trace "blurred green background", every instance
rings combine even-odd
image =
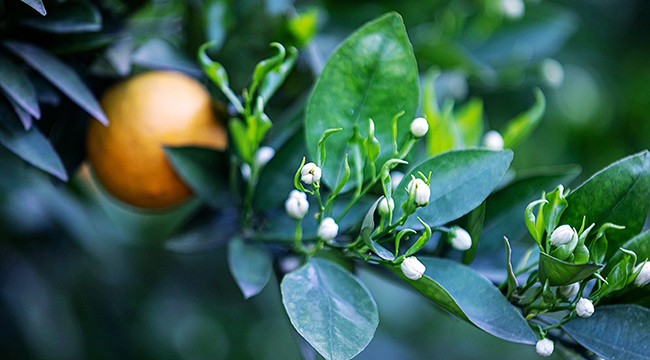
[[[236,92],[246,85],[256,62],[269,55],[268,43],[275,41],[301,48],[299,60],[283,88],[269,103],[268,114],[279,127],[298,119],[314,78],[337,43],[365,22],[393,9],[403,16],[422,73],[435,66],[443,71],[435,84],[440,103],[450,97],[460,104],[475,96],[483,99],[488,129],[503,129],[504,123],[533,104],[532,87],[539,86],[548,98],[547,115],[529,140],[515,148],[514,170],[575,163],[584,169],[574,186],[601,168],[622,157],[650,147],[650,3],[639,0],[569,0],[295,1],[286,0],[88,1],[45,1],[46,18],[18,0],[0,0],[0,37],[37,43],[75,68],[97,96],[113,82],[146,69],[175,69],[204,80],[193,58],[198,46],[209,39],[217,42],[210,55],[225,66]],[[311,359],[319,356],[294,332],[282,308],[277,282],[273,279],[262,293],[246,302],[229,274],[224,244],[229,224],[214,224],[210,216],[199,231],[186,231],[185,221],[206,211],[196,200],[170,212],[142,212],[125,206],[89,186],[89,177],[78,172],[84,158],[84,136],[88,115],[35,74],[29,73],[38,88],[43,117],[36,125],[55,146],[72,180],[66,184],[30,166],[0,146],[0,357],[10,359]],[[378,301],[381,322],[374,340],[358,359],[538,359],[532,347],[506,343],[448,315],[410,289],[389,282],[369,270],[359,274]],[[212,250],[201,254],[181,254],[183,240],[207,245]],[[75,6],[90,10],[91,17],[75,14]],[[285,264],[277,263],[277,277]],[[281,258],[284,250],[273,248]]]

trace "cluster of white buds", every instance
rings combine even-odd
[[[551,356],[554,350],[554,342],[546,338],[545,338],[541,340],[539,340],[536,344],[536,351],[539,355],[543,357],[547,357]]]
[[[427,134],[429,127],[428,122],[425,118],[421,117],[418,117],[411,122],[410,128],[411,134],[417,138],[418,138],[422,137]]]
[[[309,209],[309,204],[305,193],[301,191],[293,189],[288,198],[285,202],[285,209],[288,215],[294,219],[299,220],[303,218]]]
[[[391,198],[389,202],[386,198],[383,198],[380,202],[378,206],[378,210],[380,215],[382,216],[386,216],[388,215],[394,210],[395,206],[394,200]]]
[[[485,147],[489,150],[504,150],[504,140],[501,134],[495,130],[491,130],[486,133],[483,138],[483,143]]]
[[[578,235],[575,229],[568,225],[561,225],[554,230],[549,239],[550,244],[557,247],[571,242],[574,240],[574,236],[577,240]]]
[[[464,229],[458,226],[453,226],[447,234],[447,238],[449,242],[454,248],[458,250],[463,251],[470,249],[472,245],[472,240],[470,234]]]
[[[407,187],[407,192],[408,190],[409,195],[413,195],[415,202],[417,206],[425,206],[428,204],[430,197],[430,189],[426,182],[419,178],[417,178],[410,181]]]
[[[425,272],[426,268],[414,255],[410,257],[406,257],[401,264],[400,267],[404,275],[409,279],[413,280],[417,280],[421,278]]]
[[[315,163],[311,162],[304,165],[301,171],[301,181],[308,185],[310,185],[319,182],[321,178],[321,170]]]
[[[575,309],[578,316],[583,318],[587,318],[591,316],[594,312],[594,306],[592,302],[588,299],[584,298],[580,298],[580,299],[576,305]]]
[[[333,240],[338,234],[339,226],[332,217],[328,217],[323,219],[319,227],[318,232],[318,237],[323,240],[328,241]]]
[[[567,285],[563,286],[559,286],[557,289],[557,294],[564,298],[565,299],[570,299],[574,297],[578,292],[581,285],[577,282]]]
[[[638,274],[634,281],[634,284],[640,287],[643,286],[647,285],[650,281],[650,262],[645,262],[641,264],[640,264],[636,267],[635,272],[638,271],[640,272]]]

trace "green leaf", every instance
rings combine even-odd
[[[425,265],[426,269],[423,277],[418,280],[410,280],[404,277],[399,266],[393,266],[392,270],[403,278],[412,286],[426,297],[460,318],[495,336],[508,341],[527,344],[536,344],[536,337],[519,311],[511,305],[493,284],[470,268],[450,260],[428,257],[417,257]]]
[[[279,67],[283,63],[286,53],[285,49],[280,43],[274,42],[269,45],[278,50],[277,54],[269,58],[263,60],[258,63],[255,68],[253,75],[251,88],[250,92],[250,96],[254,96],[254,91],[257,86],[265,77],[269,72]]]
[[[495,151],[475,149],[452,151],[442,154],[425,161],[406,174],[393,195],[396,206],[394,218],[399,218],[404,211],[398,206],[407,199],[408,195],[405,190],[412,175],[416,176],[420,171],[424,174],[432,173],[430,185],[431,194],[429,204],[424,207],[418,208],[414,215],[419,217],[433,227],[441,225],[458,218],[466,214],[481,204],[499,183],[509,166],[513,156],[512,151]],[[417,221],[412,216],[407,223],[417,225]]]
[[[20,0],[31,7],[44,16],[48,13],[47,12],[43,4],[42,0]]]
[[[560,185],[553,191],[547,194],[545,199],[549,202],[542,207],[543,213],[543,217],[545,224],[546,233],[550,235],[559,224],[561,216],[568,206],[568,203],[564,195],[564,186]]]
[[[342,131],[342,128],[338,128],[336,129],[329,129],[324,132],[320,139],[318,143],[318,150],[317,154],[318,166],[322,167],[324,163],[326,155],[326,146],[325,148],[327,138],[333,134],[338,133],[336,132]]]
[[[429,130],[427,134],[427,151],[429,155],[436,155],[451,150],[464,148],[465,146],[462,136],[454,118],[454,114],[453,109],[454,105],[454,101],[446,101],[441,112],[438,107],[437,100],[435,93],[435,79],[439,73],[430,71],[425,78],[423,85],[423,107],[425,116],[429,124]]]
[[[324,164],[322,177],[325,184],[333,188],[343,175],[343,159],[349,151],[347,140],[352,137],[355,125],[360,129],[362,139],[367,137],[368,128],[365,124],[371,117],[376,125],[376,139],[383,145],[377,163],[383,163],[393,155],[392,138],[392,125],[393,115],[405,110],[405,114],[398,123],[398,145],[402,144],[408,136],[410,122],[414,117],[418,102],[418,75],[416,61],[401,18],[397,13],[390,13],[365,25],[350,36],[337,48],[326,64],[312,91],[306,110],[305,129],[307,147],[311,157],[315,159],[318,140],[327,129],[338,128],[344,129],[337,136],[337,141],[328,142],[328,152],[333,159],[339,160]],[[347,188],[352,187],[352,182]]]
[[[650,322],[650,309],[635,305],[613,305],[609,306],[599,306],[590,318],[576,318],[561,327],[581,345],[603,358],[613,360],[650,360],[650,334],[647,329]]]
[[[323,259],[313,258],[297,270],[285,276],[281,284],[283,303],[292,324],[299,334],[327,360],[345,360],[353,358],[365,348],[373,337],[379,321],[377,305],[366,287],[352,274],[338,265]]]
[[[64,181],[68,181],[68,174],[58,154],[50,142],[36,126],[31,127],[29,130],[25,130],[19,123],[12,110],[4,101],[0,99],[0,114],[2,118],[0,122],[0,143],[9,150],[30,164]]]
[[[483,102],[480,98],[472,98],[470,101],[458,110],[455,115],[456,123],[457,127],[463,138],[463,142],[466,147],[477,146],[480,144],[481,138],[483,135],[484,128],[483,111],[484,111]]]
[[[642,262],[646,259],[650,259],[650,230],[646,230],[624,243],[621,247],[627,250],[632,251],[637,255],[639,262]],[[605,277],[611,271],[613,266],[621,261],[626,254],[618,248],[617,250],[611,258],[602,273]]]
[[[207,49],[216,43],[213,41],[204,44],[200,47],[197,53],[197,58],[208,78],[216,84],[231,103],[237,109],[238,113],[243,114],[244,112],[244,108],[237,96],[229,87],[229,79],[226,71],[222,64],[211,59],[207,54]]]
[[[52,33],[65,34],[74,33],[97,32],[101,30],[103,22],[101,13],[97,6],[87,2],[66,2],[58,4],[48,16],[44,17],[28,17],[20,19],[19,22],[23,25],[39,30]]]
[[[375,211],[379,203],[384,198],[383,196],[378,199],[375,202],[370,208],[367,213],[362,223],[360,235],[365,244],[377,255],[382,259],[391,261],[395,259],[394,254],[393,254],[381,245],[376,242],[372,240],[372,234],[375,230],[375,226],[374,217]]]
[[[503,133],[504,145],[505,148],[512,148],[520,142],[528,138],[533,131],[539,124],[545,113],[546,109],[546,100],[542,91],[538,88],[534,88],[535,104],[527,111],[518,115],[507,124]]]
[[[0,56],[0,88],[14,101],[36,119],[40,119],[41,114],[35,89],[32,83],[25,72],[4,56]]]
[[[484,201],[480,206],[470,212],[468,216],[467,225],[467,232],[469,233],[472,240],[472,244],[471,248],[465,251],[463,255],[463,264],[468,265],[472,263],[474,259],[479,245],[479,241],[481,234],[483,228],[486,210],[486,202]]]
[[[606,236],[609,242],[608,259],[626,241],[641,231],[650,207],[650,202],[647,196],[650,191],[650,154],[647,150],[640,153],[627,157],[616,162],[594,175],[567,197],[569,204],[561,219],[561,224],[568,224],[576,228],[580,226],[585,215],[587,224],[596,223],[597,228],[608,222],[626,227],[624,230],[613,231]]]
[[[34,45],[13,41],[4,41],[4,45],[50,82],[74,102],[104,125],[108,125],[108,120],[95,96],[77,73],[71,67],[42,49]]]
[[[594,263],[574,264],[557,259],[545,253],[540,253],[540,257],[538,275],[541,283],[545,283],[548,278],[550,286],[560,286],[567,285],[586,279],[597,271],[602,268],[602,265],[598,265]]]
[[[28,113],[18,104],[12,99],[11,98],[7,98],[7,99],[21,123],[22,123],[25,130],[29,130],[32,126],[33,125],[33,121],[31,115]]]
[[[298,55],[298,50],[293,47],[288,47],[288,55],[282,64],[276,68],[271,70],[267,73],[259,91],[259,95],[263,100],[263,104],[265,105],[275,93],[279,87],[283,84],[285,80],[295,63]]]
[[[186,73],[196,77],[201,76],[201,70],[195,64],[192,58],[186,55],[181,51],[162,39],[153,38],[143,44],[131,54],[131,62],[136,65],[151,69],[174,70]]]
[[[238,237],[231,241],[228,247],[228,262],[230,271],[243,294],[246,299],[256,295],[261,292],[268,282],[271,276],[272,268],[272,258],[265,246],[248,244]]]
[[[181,147],[174,147],[166,146],[164,147],[167,158],[177,173],[198,197],[214,208],[219,208],[224,206],[230,202],[226,180],[227,179],[228,165],[226,154],[220,151],[208,148],[187,146]]]
[[[301,14],[296,15],[287,22],[287,26],[289,31],[297,41],[300,46],[303,46],[309,42],[315,35],[317,31],[318,19],[318,8],[312,8]]]
[[[509,300],[512,295],[518,288],[518,284],[516,276],[513,269],[512,262],[512,250],[509,242],[506,236],[504,239],[506,248],[507,260],[507,297]]]

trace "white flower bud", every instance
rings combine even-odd
[[[428,185],[421,179],[418,178],[410,181],[407,187],[408,193],[414,195],[416,205],[421,206],[425,206],[428,204],[430,197],[430,189]]]
[[[641,269],[634,281],[634,284],[638,286],[644,286],[650,283],[650,262],[645,262],[641,264],[640,264],[636,267],[635,272],[639,270],[640,267]]]
[[[504,15],[508,18],[515,20],[522,18],[525,12],[525,5],[523,0],[501,0],[501,5]]]
[[[390,173],[391,183],[391,187],[393,192],[397,190],[400,183],[404,177],[403,173],[398,171],[394,171]]]
[[[240,169],[242,174],[242,178],[245,180],[246,180],[250,179],[251,173],[251,167],[247,164],[243,164]]]
[[[553,341],[550,340],[545,338],[546,339],[539,340],[536,345],[536,351],[539,355],[543,357],[547,357],[551,356],[554,350],[554,345]]]
[[[581,285],[577,282],[567,285],[558,287],[557,290],[557,294],[564,298],[565,299],[570,299],[574,297],[578,292]]]
[[[308,212],[309,206],[305,193],[295,189],[291,191],[291,192],[288,198],[285,202],[285,209],[288,215],[293,218],[298,220],[303,218],[306,213]]]
[[[255,161],[258,166],[261,167],[265,165],[272,159],[275,154],[275,150],[272,148],[268,146],[263,146],[258,149],[258,150],[256,154],[256,158]]]
[[[564,69],[562,65],[556,60],[551,58],[544,59],[541,64],[541,75],[548,85],[554,88],[557,88],[561,86],[564,80]]]
[[[304,183],[309,185],[315,183],[319,181],[321,177],[321,170],[315,163],[311,162],[304,165],[301,171],[301,179]]]
[[[403,273],[407,278],[413,280],[417,280],[421,278],[425,272],[426,268],[415,256],[411,256],[404,259],[400,266]]]
[[[581,317],[586,318],[590,317],[594,312],[594,308],[593,303],[589,300],[585,298],[580,298],[576,306],[576,311],[577,315]]]
[[[337,224],[333,218],[329,217],[323,219],[319,227],[318,232],[318,236],[320,239],[328,241],[333,239],[337,236],[339,228],[338,224]]]
[[[551,235],[549,240],[550,244],[557,247],[571,242],[574,236],[576,237],[578,236],[576,231],[568,225],[561,225],[555,229]]]
[[[468,250],[472,245],[472,240],[470,234],[464,229],[455,225],[448,233],[448,239],[452,246],[456,249],[462,251]]]
[[[486,133],[483,138],[483,143],[485,147],[490,150],[504,150],[504,142],[503,138],[500,133],[494,130],[491,130]]]
[[[383,198],[380,202],[378,206],[378,211],[381,216],[385,216],[389,214],[393,209],[394,211],[395,204],[393,199],[391,198],[389,202],[386,198]]]
[[[416,137],[421,137],[427,134],[429,127],[428,122],[425,118],[421,117],[418,117],[412,121],[410,128],[412,134]]]

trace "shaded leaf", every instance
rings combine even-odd
[[[599,306],[592,316],[588,318],[576,318],[561,327],[579,343],[596,354],[608,360],[650,360],[650,334],[647,329],[650,322],[650,310],[637,305],[611,305],[609,306]]]
[[[469,102],[458,110],[455,116],[457,128],[462,135],[464,144],[466,147],[477,146],[479,145],[484,129],[483,113],[484,109],[483,102],[480,98],[472,98]]]
[[[281,284],[283,303],[292,324],[299,334],[304,338],[327,360],[345,360],[353,358],[365,348],[373,337],[379,321],[377,305],[367,289],[355,276],[338,265],[323,259],[313,258],[297,270],[285,276]]]
[[[390,13],[365,25],[350,36],[340,45],[327,62],[312,92],[306,109],[305,128],[307,148],[312,159],[316,159],[317,145],[321,136],[327,129],[342,128],[341,132],[336,135],[337,141],[328,142],[328,157],[334,160],[324,163],[322,179],[329,186],[334,188],[344,174],[343,160],[349,151],[349,143],[345,141],[352,137],[355,125],[358,125],[361,138],[367,138],[368,126],[368,119],[373,119],[376,125],[376,137],[383,146],[377,163],[384,163],[393,153],[392,120],[395,114],[405,110],[405,114],[398,123],[398,145],[402,144],[408,135],[410,120],[414,117],[418,102],[418,78],[416,61],[401,18],[397,13]],[[355,184],[351,182],[345,188],[351,188]]]
[[[539,88],[534,88],[535,104],[527,111],[518,115],[507,124],[506,128],[503,132],[504,147],[509,149],[513,147],[530,136],[534,129],[538,126],[546,111],[546,100],[544,95]]]
[[[562,286],[571,284],[585,279],[603,267],[594,263],[576,264],[563,261],[555,258],[545,253],[540,253],[540,257],[538,275],[541,283],[545,283],[548,278],[550,286]]]
[[[230,203],[230,199],[226,182],[228,167],[228,162],[225,153],[220,151],[209,148],[188,146],[176,147],[164,146],[165,153],[172,166],[179,175],[198,197],[214,208],[220,208]]]
[[[44,16],[48,13],[47,12],[43,4],[42,0],[20,0],[31,7]]]
[[[58,4],[48,16],[44,17],[29,17],[20,19],[19,22],[24,25],[42,31],[53,33],[73,33],[96,32],[102,30],[103,19],[100,11],[95,5],[85,2],[67,2]]]
[[[559,224],[568,224],[579,229],[585,215],[587,224],[596,223],[596,228],[608,222],[618,225],[625,226],[625,229],[611,232],[606,236],[609,242],[608,259],[626,241],[641,231],[650,207],[650,202],[647,196],[650,191],[650,154],[647,150],[617,161],[594,175],[574,191],[566,197],[569,205],[564,213]]]
[[[78,105],[104,125],[108,125],[108,120],[95,96],[75,71],[71,67],[42,49],[34,45],[13,41],[5,41],[4,45],[16,55],[25,61],[31,67],[38,72]]]
[[[246,299],[256,295],[261,292],[268,282],[271,276],[272,268],[272,256],[264,246],[248,244],[240,238],[235,238],[230,243],[228,247],[228,262],[230,271],[243,294]]]
[[[197,67],[192,59],[186,56],[181,52],[165,41],[157,38],[153,38],[142,45],[131,54],[131,63],[152,69],[175,70],[189,74],[196,77],[201,76],[201,70]]]
[[[25,72],[4,56],[0,56],[0,86],[8,96],[25,110],[32,116],[39,119],[41,114],[35,89],[29,78]]]
[[[181,231],[165,242],[164,248],[169,251],[184,254],[191,254],[202,253],[214,250],[226,244],[239,230],[237,212],[234,208],[229,207],[221,209],[215,213],[211,212],[207,212],[200,214],[195,218],[188,222]]]
[[[519,311],[513,306],[506,299],[492,283],[468,267],[446,259],[426,257],[417,257],[427,267],[424,276],[418,280],[410,280],[404,277],[398,265],[394,266],[393,271],[404,278],[411,285],[426,297],[460,318],[495,336],[508,341],[527,344],[536,344],[536,337]]]
[[[415,175],[419,172],[426,174],[432,173],[430,185],[431,194],[428,206],[419,208],[414,214],[419,217],[433,227],[441,225],[458,218],[466,214],[481,204],[498,184],[512,161],[513,154],[510,150],[502,151],[495,151],[475,149],[469,150],[460,150],[444,153],[425,161],[410,171],[402,180],[393,196],[396,205],[394,217],[398,218],[404,212],[399,205],[407,199],[408,195],[405,189],[411,179],[411,175]],[[415,216],[411,216],[407,222],[408,227],[418,226]]]

